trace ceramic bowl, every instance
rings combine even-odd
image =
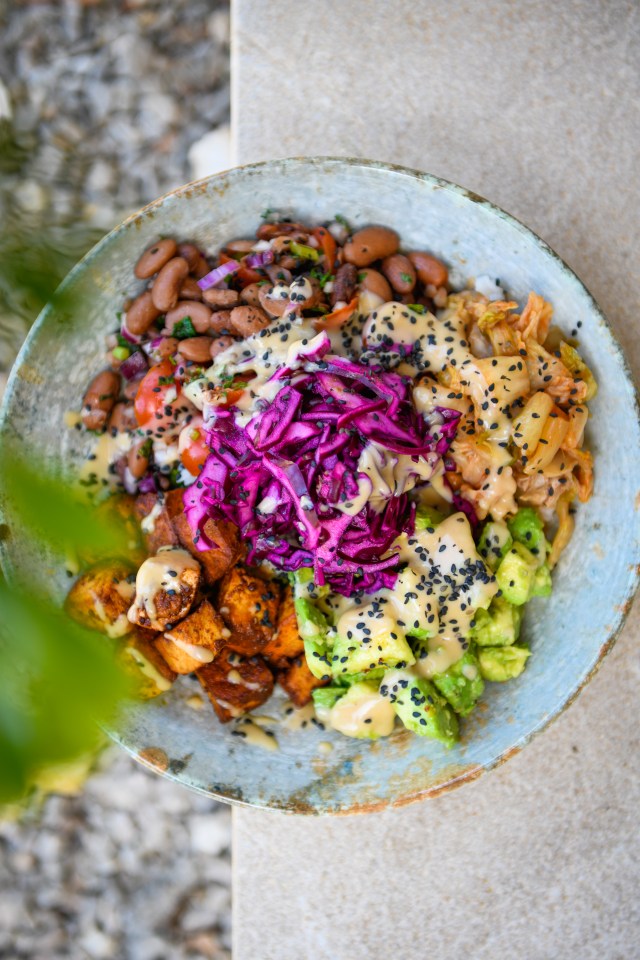
[[[600,385],[589,426],[589,444],[595,455],[595,491],[592,500],[578,509],[574,536],[555,573],[552,597],[528,604],[523,634],[534,652],[523,675],[515,682],[488,685],[481,708],[465,723],[462,742],[452,750],[400,731],[376,743],[351,740],[313,726],[298,730],[282,728],[274,721],[284,713],[285,700],[275,697],[258,712],[273,718],[279,749],[271,753],[233,736],[208,709],[193,710],[196,681],[182,677],[170,692],[149,703],[128,705],[112,736],[135,757],[189,787],[227,801],[294,812],[331,813],[372,810],[428,797],[469,781],[513,755],[572,701],[611,647],[636,586],[639,551],[635,497],[640,466],[640,437],[635,392],[621,351],[595,302],[575,274],[531,231],[483,198],[427,174],[373,162],[324,158],[282,160],[242,167],[184,187],[149,205],[105,237],[68,276],[55,303],[43,311],[20,353],[4,400],[0,438],[79,464],[89,449],[82,434],[64,427],[64,411],[76,410],[88,379],[104,365],[104,334],[114,328],[124,293],[135,290],[131,269],[141,250],[162,234],[188,238],[213,251],[231,237],[252,235],[265,208],[317,223],[342,213],[351,224],[383,223],[397,229],[405,247],[427,248],[448,261],[454,287],[482,274],[497,276],[513,298],[523,301],[532,288],[553,303],[556,321],[566,332],[579,327],[581,348]],[[11,526],[11,505],[4,503],[3,514],[11,532],[2,557],[8,577],[19,577],[35,567],[62,597],[69,585],[60,558],[34,552]],[[68,306],[77,299],[83,306],[81,315]]]

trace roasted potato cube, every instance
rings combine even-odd
[[[65,609],[70,616],[82,625],[106,634],[111,637],[120,637],[132,630],[127,614],[135,593],[135,575],[133,570],[128,564],[118,561],[106,561],[95,565],[82,574],[71,588],[65,602]]]
[[[231,638],[227,644],[229,648],[245,656],[250,656],[261,651],[272,638],[275,632],[280,596],[280,587],[275,581],[267,582],[250,574],[244,567],[237,565],[226,574],[220,585],[218,609],[231,631]]]
[[[278,680],[292,702],[298,707],[305,706],[311,699],[312,690],[325,685],[330,681],[317,679],[311,672],[303,655],[295,659],[288,668],[278,674]]]
[[[273,675],[262,658],[258,656],[244,659],[229,650],[224,650],[212,662],[201,667],[196,673],[199,680],[210,699],[216,713],[221,722],[225,723],[248,712],[265,702],[271,695],[274,684]]]
[[[210,550],[199,551],[194,542],[192,532],[183,509],[182,490],[175,490],[167,493],[166,498],[167,509],[180,544],[194,556],[202,564],[205,581],[210,584],[220,579],[238,560],[242,552],[242,545],[239,539],[237,528],[231,522],[207,520],[204,527],[207,537],[217,545]]]
[[[177,675],[165,661],[156,646],[155,640],[157,636],[155,632],[139,627],[134,627],[133,632],[124,639],[118,653],[118,659],[124,667],[133,677],[136,691],[141,698],[149,699],[169,690]]]
[[[170,546],[178,546],[178,537],[171,520],[164,496],[152,492],[137,495],[135,502],[135,508],[145,546],[149,554],[156,554],[161,547]]]
[[[201,568],[195,559],[185,550],[175,547],[170,547],[161,550],[155,555],[144,561],[136,574],[135,600],[128,613],[129,621],[143,627],[164,632],[188,613],[194,601],[201,579]]]
[[[261,651],[262,655],[271,663],[278,667],[288,667],[288,661],[304,653],[303,641],[299,634],[292,590],[290,586],[286,586],[278,612],[276,633],[273,637]]]
[[[156,646],[168,664],[177,674],[189,674],[215,658],[230,637],[230,632],[222,619],[208,600],[204,600],[196,609],[162,636],[158,637]]]

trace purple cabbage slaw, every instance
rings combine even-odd
[[[211,452],[196,482],[184,492],[185,511],[199,550],[214,548],[205,531],[207,519],[232,521],[249,547],[247,562],[253,565],[266,560],[285,572],[312,566],[317,585],[329,584],[334,591],[350,597],[355,591],[374,592],[384,587],[393,587],[397,574],[397,553],[388,554],[399,532],[413,533],[415,505],[406,493],[389,498],[377,509],[368,502],[353,516],[337,506],[349,502],[360,493],[358,459],[371,440],[390,453],[426,458],[434,465],[448,453],[460,415],[458,411],[438,408],[442,421],[434,430],[414,407],[410,378],[327,354],[331,343],[326,335],[313,351],[304,351],[307,369],[295,372],[284,366],[273,377],[284,382],[278,394],[244,426],[236,424],[235,407],[219,408],[207,439]]]

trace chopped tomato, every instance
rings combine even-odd
[[[166,405],[171,403],[179,395],[181,388],[180,384],[175,380],[175,368],[170,359],[166,359],[151,367],[140,383],[134,402],[134,409],[138,426],[143,427],[157,419],[157,414],[162,413]]]
[[[248,267],[240,260],[240,268],[232,275],[232,279],[236,279],[242,288],[252,283],[261,281],[265,279],[264,274],[256,271]],[[219,259],[220,265],[232,259],[238,259],[224,253],[220,253]]]
[[[335,263],[337,247],[335,239],[327,229],[323,227],[318,227],[313,230],[313,236],[317,239],[321,246],[326,260],[328,270],[333,271]]]
[[[178,443],[181,460],[185,467],[192,475],[197,476],[210,453],[206,440],[202,417],[196,417],[181,431]]]

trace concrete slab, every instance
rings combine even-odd
[[[632,2],[546,2],[397,2],[342,3],[332,0],[306,4],[285,0],[265,6],[254,0],[235,0],[233,23],[233,118],[236,162],[304,154],[355,155],[415,166],[463,184],[503,206],[543,236],[581,276],[607,313],[636,370],[640,370],[640,274],[637,258],[640,241],[637,164],[640,142],[640,8]],[[361,818],[300,820],[250,811],[234,811],[235,960],[357,960],[416,956],[489,958],[626,960],[640,955],[637,809],[639,800],[637,708],[639,611],[635,611],[602,671],[568,713],[507,765],[460,791],[414,807]]]

